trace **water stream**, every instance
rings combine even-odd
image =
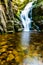
[[[24,31],[29,31],[30,31],[31,24],[32,20],[32,15],[33,3],[35,2],[29,2],[25,7],[23,11],[21,13],[21,20],[24,27]],[[28,57],[26,57],[23,61],[22,65],[43,65],[42,61],[41,63],[40,60],[37,59],[39,58],[34,56],[34,58]],[[29,46],[29,42],[30,38],[29,40],[30,36],[30,33],[28,32],[28,35],[27,32],[24,32],[22,36],[22,40],[21,38],[23,47],[25,47],[25,48]],[[30,17],[29,18],[29,16],[30,16]],[[29,50],[28,49],[28,51],[29,51]]]
[[[23,24],[24,28],[24,31],[29,31],[31,26],[32,18],[32,13],[33,3],[35,2],[29,2],[25,7],[23,11],[22,10],[20,17],[21,15],[21,20]],[[30,17],[29,18],[29,16],[30,16]]]
[[[21,12],[21,21],[22,21],[24,27],[22,38],[21,40],[23,40],[22,43],[23,46],[27,47],[30,44],[28,43],[30,39],[29,38],[30,38],[30,27],[31,27],[31,22],[32,22],[32,8],[33,8],[33,5],[32,6],[33,2],[30,2],[25,6],[24,10]],[[28,32],[25,32],[25,31],[28,31]],[[30,15],[28,16],[28,15]],[[29,17],[29,16],[31,16]]]

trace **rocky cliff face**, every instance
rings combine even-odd
[[[0,32],[6,32],[7,31],[6,28],[6,22],[7,22],[5,14],[4,9],[2,5],[0,5]]]
[[[33,13],[32,15],[33,17],[33,22],[34,20],[33,24],[33,28],[37,29],[38,30],[43,31],[43,5],[38,5],[40,6],[35,6],[37,7],[33,8],[33,12],[32,10]]]
[[[20,20],[17,19],[17,17],[15,17],[13,12],[11,10],[10,12],[8,8],[8,11],[3,10],[5,9],[1,3],[0,8],[0,33],[4,33],[7,32],[5,33],[9,32],[20,31],[22,31],[22,27],[23,29],[22,24],[20,21]]]

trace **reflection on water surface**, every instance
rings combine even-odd
[[[30,32],[20,32],[12,34],[0,35],[0,65],[11,65],[9,64],[14,65],[43,65],[43,33],[38,33],[34,32],[30,33],[32,32],[28,33]]]

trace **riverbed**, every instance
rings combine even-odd
[[[43,65],[43,33],[33,32],[17,32],[19,33],[10,34],[6,34],[0,35],[0,65]]]

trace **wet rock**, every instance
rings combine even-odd
[[[7,51],[5,50],[7,49],[4,48],[0,49],[0,51],[1,53]]]
[[[4,41],[0,43],[0,45],[5,45],[6,43],[6,41]]]
[[[33,25],[34,29],[38,30],[39,31],[43,31],[43,5],[40,5],[38,6],[32,9],[34,10],[31,12],[33,12],[32,17],[33,15],[33,22],[34,20]]]
[[[14,60],[14,58],[13,54],[9,54],[7,58],[7,61],[11,61],[13,58]]]

